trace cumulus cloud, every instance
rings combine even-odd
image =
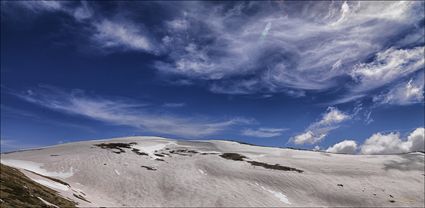
[[[264,138],[280,136],[282,133],[283,132],[287,130],[288,129],[282,128],[259,128],[257,129],[244,129],[241,133],[242,135],[254,137],[259,137]]]
[[[325,151],[328,152],[335,153],[350,154],[355,154],[357,150],[357,145],[356,141],[352,140],[345,140],[343,141],[338,143],[330,147]]]
[[[220,121],[216,121],[186,117],[182,117],[170,114],[148,111],[143,108],[145,104],[136,103],[132,101],[120,99],[113,99],[97,98],[94,96],[87,96],[81,91],[74,91],[70,93],[49,87],[45,87],[37,90],[30,90],[25,93],[15,94],[20,98],[26,101],[57,111],[69,114],[83,116],[92,119],[115,125],[130,126],[141,130],[167,134],[188,137],[200,137],[217,133],[231,126],[242,124],[249,124],[251,120],[240,118],[234,118]]]
[[[313,144],[318,142],[322,140],[330,131],[339,127],[338,124],[339,124],[347,120],[351,119],[351,116],[341,111],[334,107],[328,107],[327,111],[323,114],[321,119],[311,124],[306,130],[306,131],[293,137],[292,140],[295,144]]]
[[[403,153],[415,151],[424,151],[424,140],[425,128],[417,128],[409,134],[406,139],[402,139],[399,132],[393,132],[385,134],[377,133],[368,138],[361,147],[361,154],[390,154]]]

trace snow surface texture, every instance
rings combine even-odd
[[[424,154],[418,153],[395,155],[345,155],[247,145],[225,141],[182,141],[153,137],[129,137],[106,140],[97,140],[64,144],[41,149],[1,154],[2,163],[19,168],[29,177],[39,183],[57,190],[60,194],[78,202],[81,207],[93,206],[118,207],[122,206],[145,207],[159,206],[164,207],[248,207],[292,207],[296,206],[309,207],[313,206],[396,207],[406,206],[415,207],[424,207]],[[252,165],[246,161],[255,161],[272,165],[276,164],[297,169],[305,172],[277,170]],[[136,142],[129,147],[121,148],[124,152],[101,148],[94,144],[107,143],[129,143]],[[228,159],[218,156],[222,153],[236,153],[246,156],[243,161]],[[52,177],[68,183],[70,187],[33,173],[32,172]]]

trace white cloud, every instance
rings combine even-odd
[[[338,143],[330,147],[325,151],[328,152],[335,153],[350,154],[355,154],[357,150],[357,145],[356,141],[352,140],[345,140],[343,141]]]
[[[385,51],[380,52],[376,55],[376,59],[372,62],[368,63],[363,63],[355,66],[353,71],[351,73],[352,77],[360,83],[354,88],[354,91],[363,91],[380,87],[402,77],[404,77],[414,72],[424,68],[424,64],[425,56],[424,52],[425,48],[423,47],[417,47],[412,49],[397,49],[391,48]]]
[[[392,60],[413,59],[410,61],[420,61],[421,47],[413,49],[387,49],[390,37],[400,36],[400,32],[420,21],[424,14],[414,9],[421,3],[409,2],[338,2],[306,4],[298,9],[290,2],[285,2],[283,6],[276,3],[275,8],[270,8],[266,4],[240,3],[229,9],[219,6],[215,7],[199,4],[188,10],[184,17],[177,17],[173,22],[178,23],[183,19],[192,26],[183,32],[170,31],[167,37],[169,49],[173,51],[168,62],[157,62],[156,67],[162,72],[180,75],[194,79],[205,79],[214,80],[210,88],[214,93],[247,94],[260,91],[275,92],[285,92],[289,89],[306,90],[325,90],[338,86],[337,78],[352,75],[361,81],[357,89],[378,87],[377,83],[364,76],[360,67],[386,67],[377,62],[360,65],[352,72],[354,64],[365,61],[373,55],[384,58],[391,66],[398,65]],[[397,74],[408,75],[408,71],[413,69],[402,69],[400,73],[394,69],[394,75],[386,75],[385,84],[393,81]],[[243,12],[255,8],[257,13],[247,15]],[[285,11],[292,6],[295,11]],[[419,64],[411,63],[413,68]],[[206,28],[201,32],[199,28]],[[189,47],[194,50],[185,50]],[[379,80],[381,86],[383,81]]]
[[[394,84],[401,78],[408,78],[415,72],[424,67],[424,57],[423,19],[425,15],[422,9],[425,3],[418,1],[397,1],[391,2],[353,1],[307,2],[301,5],[291,2],[272,2],[265,4],[257,2],[238,2],[232,5],[212,4],[205,2],[176,3],[172,5],[143,3],[144,8],[152,5],[166,7],[163,11],[174,10],[165,18],[158,18],[156,23],[140,22],[139,13],[131,8],[124,12],[118,7],[116,12],[124,14],[105,17],[94,12],[88,3],[70,4],[57,1],[24,1],[24,7],[38,11],[59,11],[67,13],[86,26],[91,25],[93,29],[86,34],[101,48],[113,51],[137,51],[163,56],[154,63],[154,67],[162,73],[176,76],[163,76],[187,80],[210,80],[205,86],[212,92],[229,94],[276,93],[285,93],[290,96],[301,97],[307,91],[319,92],[329,90],[347,89],[343,96],[333,103],[349,102],[369,95],[374,89]],[[350,82],[344,82],[347,78],[351,78]],[[369,60],[375,55],[375,60]]]
[[[314,144],[322,140],[332,130],[338,128],[338,124],[339,124],[347,120],[351,119],[351,116],[341,111],[334,107],[328,107],[327,111],[323,114],[321,119],[311,124],[306,130],[306,131],[293,137],[292,140],[295,144],[303,144],[307,143],[310,144]]]
[[[390,154],[403,153],[415,151],[424,151],[424,136],[425,132],[424,128],[418,128],[410,133],[406,140],[400,137],[400,133],[396,132],[385,134],[377,133],[368,138],[361,147],[361,154]]]
[[[301,134],[297,135],[293,137],[293,140],[295,144],[306,144],[304,143],[312,144],[316,143],[323,139],[327,134],[328,133],[316,133],[310,130],[307,131]]]
[[[187,117],[181,117],[169,114],[157,113],[143,109],[144,104],[140,104],[129,101],[114,99],[109,99],[97,98],[93,96],[86,96],[80,91],[70,93],[66,93],[60,90],[49,88],[37,91],[31,91],[31,93],[19,94],[17,96],[29,102],[34,103],[47,108],[61,112],[82,116],[107,123],[117,125],[130,126],[142,130],[174,135],[189,137],[200,137],[217,133],[233,125],[248,124],[251,120],[241,118],[237,118],[221,121],[214,121]]]
[[[424,101],[424,73],[420,73],[415,79],[410,79],[409,81],[400,83],[401,84],[396,85],[387,92],[382,93],[374,97],[373,101],[380,104],[405,105],[413,104],[416,103],[420,103]]]
[[[63,9],[63,5],[61,1],[40,0],[39,0],[37,1],[18,1],[14,2],[17,3],[26,8],[34,12],[53,11],[57,11]]]
[[[409,148],[409,151],[424,151],[424,145],[425,129],[423,128],[417,128],[417,129],[410,133],[407,139],[407,144]]]
[[[350,116],[340,111],[337,108],[331,107],[329,108],[328,108],[327,112],[320,121],[316,124],[314,125],[320,126],[324,126],[328,125],[337,124],[342,122],[350,118]]]
[[[280,136],[282,133],[283,132],[287,130],[288,129],[280,128],[261,128],[257,129],[244,129],[241,133],[246,136],[259,137],[264,138]]]
[[[315,147],[314,145],[313,151],[320,151],[321,150],[320,146],[316,145]]]
[[[83,21],[92,17],[93,15],[93,11],[89,5],[86,1],[81,1],[81,6],[78,7],[72,10],[67,11],[70,13],[72,13],[73,17],[78,21]]]
[[[105,48],[120,48],[125,50],[129,49],[134,50],[139,50],[148,52],[157,53],[158,52],[154,45],[152,40],[149,37],[146,32],[140,29],[140,25],[138,26],[134,25],[127,21],[118,21],[103,20],[93,24],[96,30],[96,32],[92,37],[93,40]]]

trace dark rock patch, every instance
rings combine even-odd
[[[71,187],[69,184],[61,180],[47,176],[42,175],[32,171],[27,170],[27,171],[32,173],[34,174],[42,177],[56,182],[66,186],[69,187]]]
[[[148,170],[154,171],[158,170],[156,168],[148,166],[140,166]]]
[[[92,203],[83,197],[83,196],[75,194],[74,192],[73,195],[73,196],[81,200],[85,201],[89,203]]]
[[[101,147],[99,148],[106,149],[111,149],[114,153],[119,154],[123,153],[125,152],[124,148],[126,149],[130,149],[132,144],[133,145],[137,144],[138,143],[132,142],[129,143],[106,143],[96,144],[93,146]]]
[[[216,155],[220,153],[218,153],[199,153],[202,155]]]
[[[240,154],[236,153],[224,153],[218,156],[220,156],[220,157],[231,160],[239,161],[243,161],[244,157],[245,159],[246,157]]]
[[[137,154],[138,155],[148,156],[148,154],[144,152],[140,152],[140,150],[135,148],[134,147],[131,151]]]
[[[261,162],[253,161],[246,161],[249,163],[254,166],[260,166],[267,169],[281,170],[284,171],[294,171],[300,173],[304,172],[305,171],[294,168],[285,166],[282,166],[278,164],[273,165]]]

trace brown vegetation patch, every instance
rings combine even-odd
[[[0,165],[0,196],[2,201],[0,203],[0,207],[4,208],[21,207],[46,207],[46,204],[36,197],[39,197],[47,201],[60,207],[76,207],[77,203],[62,197],[54,190],[47,187],[41,185],[33,181],[27,177],[17,169],[1,164]]]

